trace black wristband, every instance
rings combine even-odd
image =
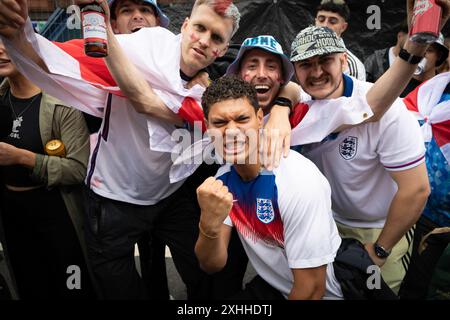
[[[399,54],[398,56],[402,59],[410,64],[417,64],[425,57],[422,57],[410,54],[408,51],[402,48],[401,50],[400,48]]]
[[[282,97],[278,97],[273,101],[272,106],[276,105],[288,107],[290,112],[292,111],[292,103],[290,99]]]
[[[388,251],[382,246],[377,243],[374,243],[374,249],[375,253],[378,257],[382,259],[385,259],[390,255],[390,251]]]

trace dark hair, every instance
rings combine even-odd
[[[115,13],[118,3],[119,3],[126,0],[115,0],[111,6],[110,9],[111,20],[115,20],[117,18],[116,15],[116,11]],[[155,7],[151,4],[142,0],[131,0],[131,2],[132,2],[139,5],[146,5],[152,8],[155,16],[156,18],[158,15],[158,13]]]
[[[256,112],[259,108],[256,91],[252,85],[237,77],[233,75],[234,76],[225,76],[214,81],[210,84],[203,94],[202,99],[202,106],[205,118],[209,117],[208,116],[210,107],[214,104],[222,101],[242,98],[246,98],[254,108]]]
[[[323,0],[316,10],[316,14],[319,11],[328,11],[339,14],[345,21],[349,21],[348,20],[350,16],[350,10],[348,6],[345,2],[346,1],[338,1],[334,2],[333,0]]]

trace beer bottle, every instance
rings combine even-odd
[[[414,5],[412,21],[411,20],[410,40],[420,43],[433,43],[438,39],[439,35],[439,26],[441,14],[441,7],[437,5],[435,0],[416,0]]]
[[[85,54],[92,57],[103,57],[107,56],[107,37],[105,19],[105,13],[102,7],[95,3],[85,5],[80,8],[82,27],[83,33]]]

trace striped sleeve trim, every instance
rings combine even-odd
[[[348,57],[348,65],[350,73],[350,75],[358,79],[358,70],[356,62],[353,57],[353,56],[349,54]]]
[[[422,155],[421,157],[415,160],[405,164],[403,164],[396,166],[383,166],[389,171],[400,171],[412,168],[417,166],[423,162],[425,158],[425,155]]]

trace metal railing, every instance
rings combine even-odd
[[[40,34],[50,40],[55,41],[61,42],[76,38],[81,38],[81,30],[78,28],[73,28],[71,29],[67,28],[67,23],[68,15],[65,9],[61,8],[57,8],[49,17],[46,24]]]

